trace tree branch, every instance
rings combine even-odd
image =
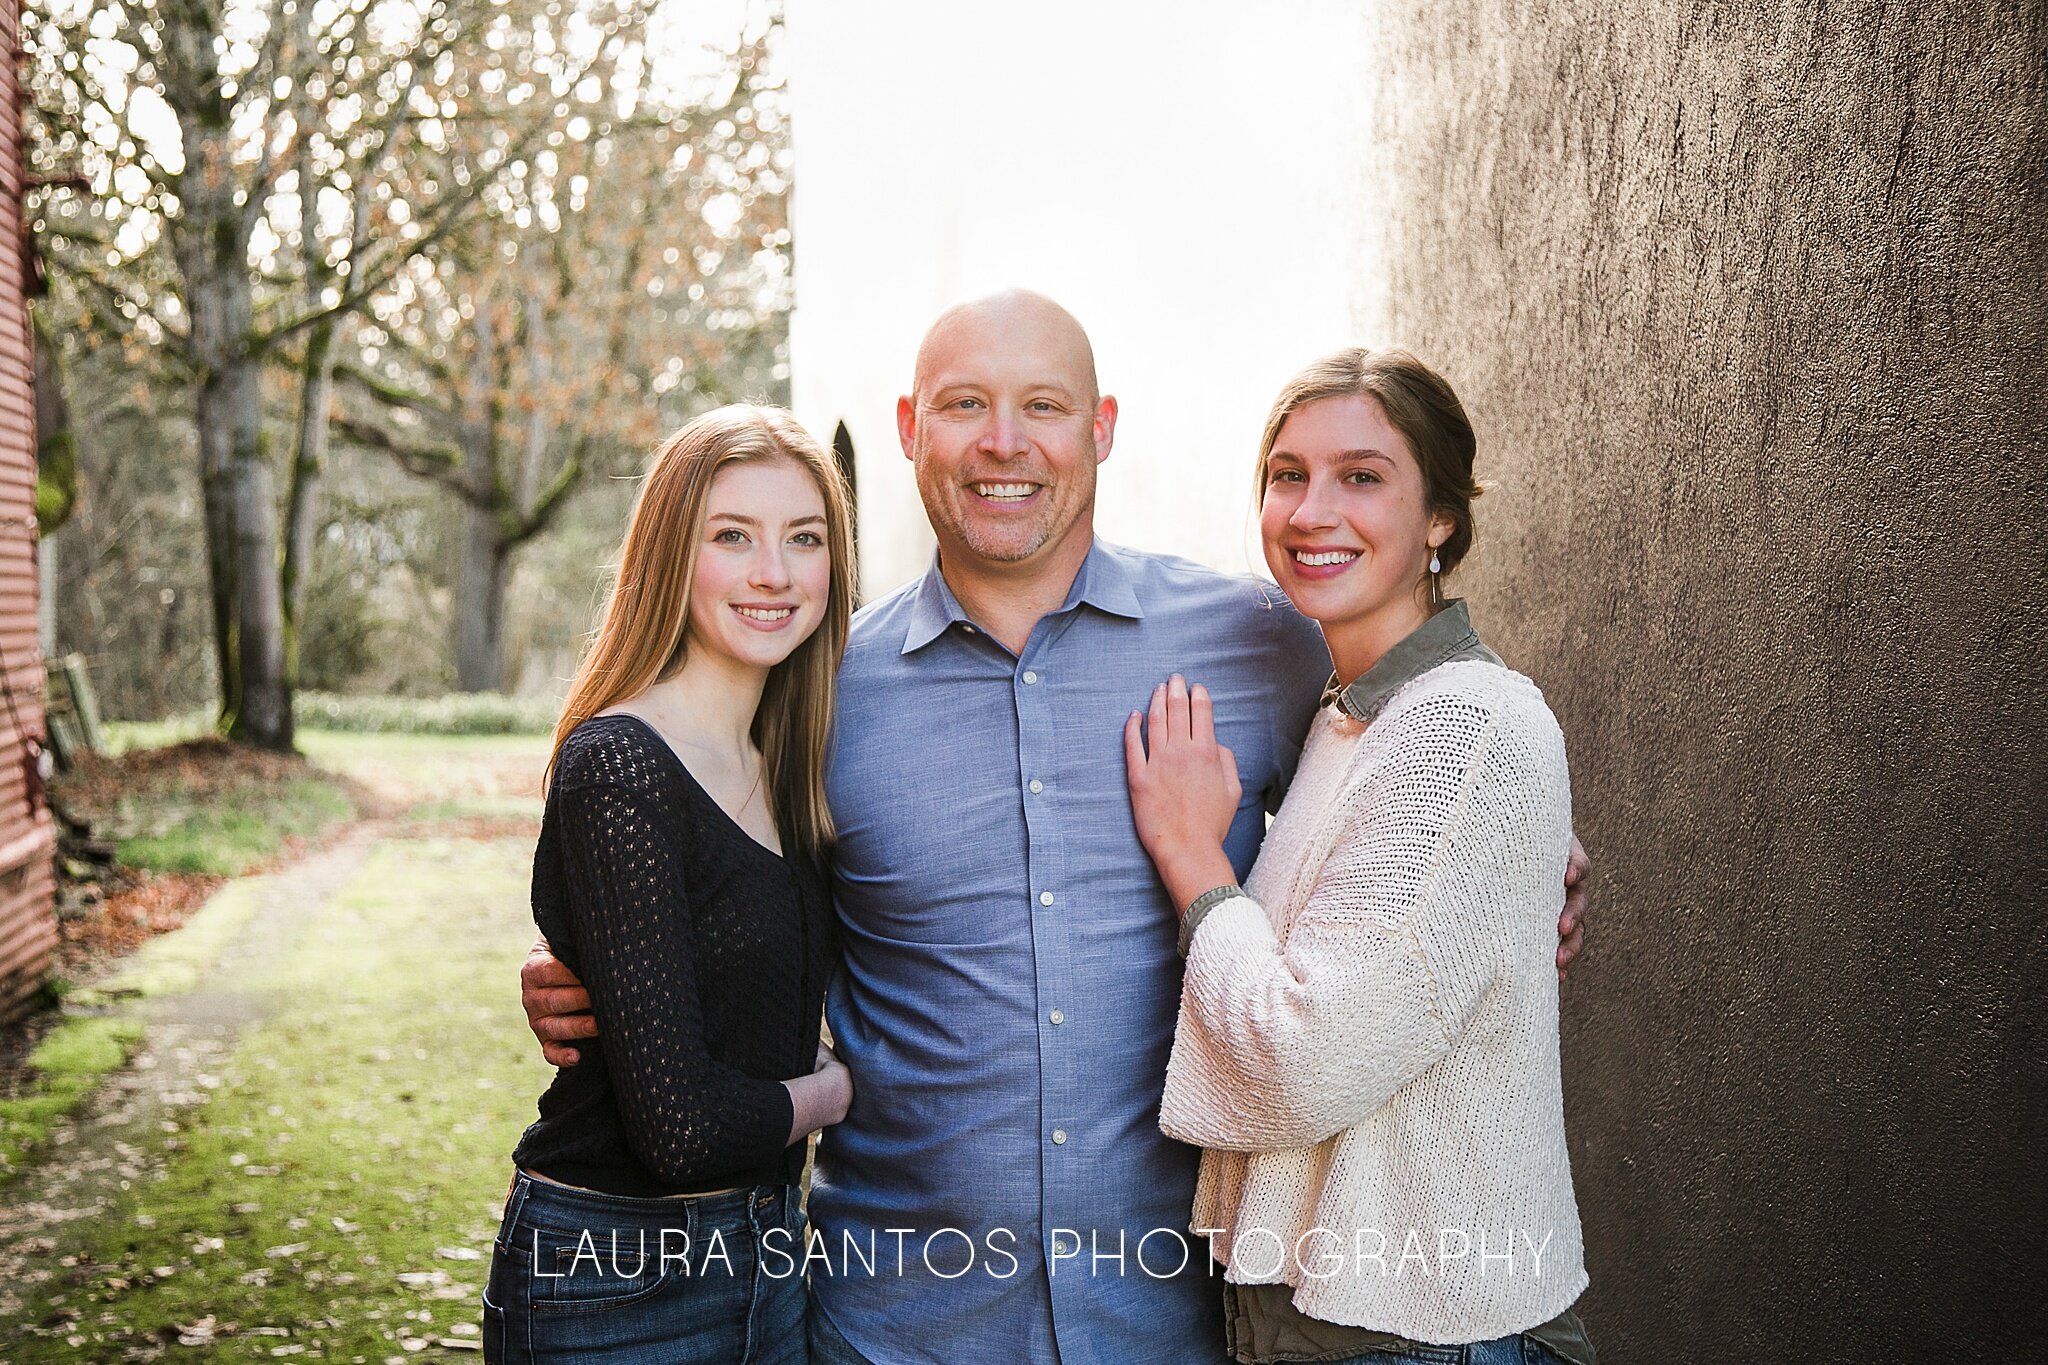
[[[246,343],[251,350],[266,348],[284,337],[331,316],[355,310],[392,279],[407,261],[427,251],[461,225],[464,219],[481,207],[486,190],[500,180],[511,165],[521,162],[555,123],[553,98],[541,101],[546,107],[488,169],[484,175],[462,187],[461,192],[451,191],[416,217],[416,221],[435,223],[417,239],[393,248],[373,264],[365,263],[359,271],[352,262],[349,287],[336,302],[250,335]],[[566,83],[573,88],[596,59],[571,75]]]
[[[425,394],[412,390],[354,364],[338,361],[335,366],[335,378],[347,379],[387,405],[407,409],[438,420],[453,423],[459,419],[454,411]]]
[[[468,501],[474,501],[474,492],[460,470],[460,454],[453,446],[421,448],[408,446],[374,423],[342,415],[334,415],[330,420],[333,431],[355,444],[384,452],[409,473],[444,486]]]
[[[519,533],[505,541],[507,549],[522,544],[547,530],[580,482],[586,466],[586,456],[591,440],[587,435],[580,439],[576,447],[536,499],[532,509],[521,518]]]

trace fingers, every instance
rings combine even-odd
[[[593,1014],[564,1014],[538,1017],[531,1020],[530,1027],[542,1044],[571,1042],[598,1036],[598,1026]]]
[[[529,1018],[535,1020],[550,1016],[584,1014],[591,1010],[589,995],[579,984],[553,987],[528,987],[522,991],[521,1002]]]
[[[1213,701],[1206,687],[1196,683],[1189,691],[1191,733],[1194,740],[1198,745],[1214,744],[1215,738]]]
[[[1584,930],[1582,925],[1575,925],[1561,937],[1556,956],[1556,963],[1560,980],[1563,980],[1571,964],[1584,949]]]
[[[1146,756],[1141,727],[1141,713],[1133,711],[1127,719],[1124,731],[1124,745],[1128,779],[1134,783],[1145,766]]]
[[[574,987],[582,984],[569,967],[551,954],[543,941],[534,947],[522,964],[520,971],[522,986],[527,988]]]
[[[578,1049],[555,1043],[543,1043],[542,1052],[544,1059],[551,1065],[561,1068],[574,1067],[580,1060],[581,1055]]]
[[[1233,801],[1241,797],[1242,793],[1240,778],[1233,751],[1227,747],[1218,746],[1219,766],[1226,787]]]
[[[1565,880],[1568,887],[1578,886],[1587,876],[1591,869],[1590,858],[1581,842],[1575,835],[1570,842]]]
[[[1587,878],[1582,874],[1576,884],[1568,879],[1563,910],[1560,918],[1559,929],[1561,937],[1581,933],[1588,900]]]
[[[1188,686],[1184,677],[1176,672],[1168,679],[1166,700],[1167,726],[1172,738],[1176,740],[1193,737]]]

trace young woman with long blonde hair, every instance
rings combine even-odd
[[[834,459],[783,410],[737,404],[697,417],[655,454],[623,542],[617,580],[557,726],[533,879],[534,917],[553,951],[583,980],[601,1036],[584,1043],[581,1064],[559,1070],[523,1138],[484,1297],[486,1357],[494,1361],[801,1362],[805,1351],[804,1227],[798,1189],[809,1134],[842,1118],[852,1097],[847,1073],[820,1043],[822,1001],[834,952],[826,860],[833,832],[821,775],[853,596],[849,501]]]

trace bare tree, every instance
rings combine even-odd
[[[483,200],[499,179],[606,92],[585,82],[595,67],[640,49],[645,18],[634,0],[243,0],[116,0],[112,8],[51,0],[23,15],[34,154],[51,187],[34,204],[51,267],[77,277],[106,322],[130,342],[160,350],[192,386],[223,719],[234,736],[279,749],[292,745],[289,602],[301,581],[325,428],[331,355],[339,329],[402,278],[419,254],[459,238],[484,218]],[[274,465],[265,430],[265,367],[295,349],[301,387],[288,532],[281,543]],[[61,188],[66,176],[87,179],[90,196]]]
[[[361,330],[363,353],[338,371],[354,397],[340,430],[350,439],[381,450],[457,497],[462,517],[452,641],[458,687],[472,691],[503,687],[506,584],[514,554],[547,530],[593,471],[631,467],[666,423],[697,407],[742,396],[735,378],[779,332],[787,281],[787,163],[778,90],[761,76],[764,52],[755,44],[733,55],[733,82],[717,98],[675,109],[649,91],[636,96],[631,114],[592,123],[580,138],[561,138],[500,179],[485,198],[494,231],[429,252]]]

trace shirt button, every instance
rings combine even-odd
[[[1055,1255],[1064,1257],[1075,1254],[1076,1245],[1063,1236],[1055,1236],[1053,1240],[1053,1251]]]
[[[1052,1131],[1051,1138],[1052,1142],[1056,1145],[1063,1145],[1067,1140],[1067,1132],[1062,1128],[1057,1128]]]
[[[977,633],[976,627],[971,624],[967,624],[963,623],[962,628],[964,632],[971,635]]]
[[[1051,1024],[1056,1025],[1063,1024],[1065,1016],[1062,1010],[1056,1008],[1051,1010],[1048,1016]]]
[[[1028,685],[1035,684],[1038,680],[1038,676],[1035,671],[1027,671],[1022,676],[1023,682]]]
[[[1043,782],[1037,779],[1032,779],[1028,785],[1028,790],[1033,794],[1040,794],[1043,790]]]
[[[1054,904],[1054,894],[1049,891],[1041,891],[1039,898],[1041,905],[1049,907]]]

